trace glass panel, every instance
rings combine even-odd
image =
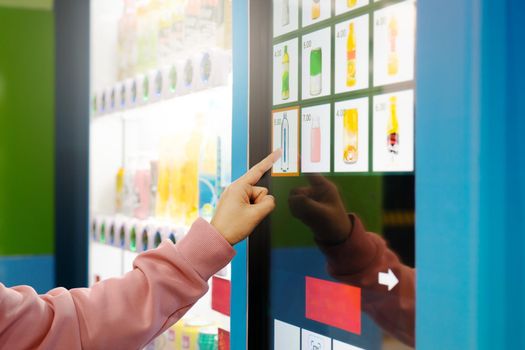
[[[283,154],[272,170],[270,188],[278,203],[270,224],[271,247],[269,273],[270,344],[277,350],[295,350],[400,349],[413,346],[415,317],[414,222],[414,152],[414,91],[416,11],[415,1],[321,0],[273,0],[273,49],[272,56],[273,84],[270,139],[273,149],[281,149]]]

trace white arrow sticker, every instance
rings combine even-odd
[[[388,291],[391,291],[398,283],[399,282],[397,278],[394,274],[390,268],[387,273],[379,272],[378,275],[378,283],[382,285],[388,286]]]

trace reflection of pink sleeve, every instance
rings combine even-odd
[[[74,289],[69,291],[59,287],[40,297],[32,288],[25,286],[7,288],[0,283],[0,348],[25,349],[139,349],[176,322],[208,289],[207,280],[229,262],[234,255],[234,251],[227,241],[204,220],[200,219],[195,222],[187,236],[175,245],[168,241],[164,241],[159,248],[140,254],[134,262],[134,270],[119,278],[108,279],[96,284],[91,288]]]
[[[387,246],[384,240],[375,233],[367,233],[357,216],[351,215],[353,223],[353,229],[347,240],[341,244],[333,246],[319,245],[326,257],[330,274],[335,278],[343,282],[362,288],[363,308],[382,328],[406,344],[414,346],[415,308],[415,270],[402,264],[398,258]],[[387,287],[378,283],[378,273],[387,271],[391,269],[400,282],[389,292]]]

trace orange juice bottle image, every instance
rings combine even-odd
[[[343,120],[343,161],[348,164],[353,164],[357,162],[358,158],[358,109],[348,109],[344,111]]]
[[[347,7],[350,8],[354,8],[352,7],[356,6],[357,2],[357,0],[347,0]]]
[[[392,76],[397,75],[399,67],[399,62],[397,50],[398,27],[398,23],[396,17],[392,16],[388,25],[388,29],[390,45],[390,50],[388,60],[388,75]]]
[[[397,115],[397,98],[394,96],[390,98],[390,117],[388,121],[387,128],[387,147],[389,152],[395,155],[399,154],[399,125]]]
[[[347,40],[347,76],[346,83],[347,87],[351,87],[355,86],[356,82],[356,44],[354,27],[354,23],[352,21],[349,25],[349,30]]]
[[[313,0],[311,12],[311,16],[312,20],[315,20],[319,18],[321,13],[320,2],[320,0]]]

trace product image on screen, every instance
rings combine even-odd
[[[331,87],[331,32],[330,28],[326,28],[319,31],[314,32],[302,37],[302,95],[303,99],[307,99],[329,95]]]
[[[415,344],[415,169],[415,78],[416,2],[412,0],[379,1],[357,0],[302,0],[297,3],[298,26],[283,33],[283,13],[294,13],[295,9],[282,11],[284,0],[273,2],[272,50],[265,55],[272,63],[272,94],[270,122],[266,131],[273,150],[281,149],[283,157],[273,166],[268,188],[276,200],[276,207],[270,216],[266,236],[268,240],[268,260],[263,267],[268,273],[268,291],[264,300],[267,320],[269,348],[276,350],[368,350],[413,348]]]

